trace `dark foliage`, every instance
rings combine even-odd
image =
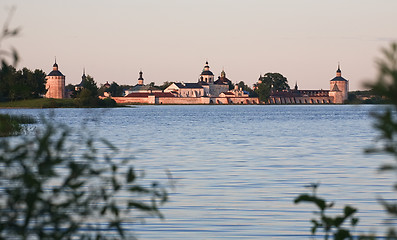
[[[111,86],[107,89],[104,90],[110,93],[112,97],[122,97],[124,93],[124,91],[123,87],[119,86],[116,82],[113,82],[109,85]]]
[[[0,70],[0,100],[5,101],[25,100],[26,99],[39,98],[46,93],[45,85],[46,81],[45,79],[46,75],[42,70],[35,69],[37,70],[32,71],[24,67],[22,70],[17,70],[12,66],[3,66]]]
[[[256,92],[260,100],[260,101],[264,102],[268,100],[272,92],[282,91],[286,90],[290,90],[290,86],[289,86],[287,78],[282,75],[283,74],[277,73],[266,73],[265,75],[260,77],[259,81],[260,79],[261,83],[256,84],[256,88],[255,92]]]
[[[89,137],[84,138],[80,142],[73,144],[70,138],[70,129],[48,124],[33,137],[21,137],[16,144],[8,138],[2,139],[0,145],[0,239],[7,239],[108,239],[105,232],[112,231],[118,235],[117,239],[129,239],[133,236],[128,236],[122,223],[128,218],[130,220],[141,215],[150,215],[162,218],[158,206],[167,201],[167,192],[157,181],[148,184],[143,181],[143,175],[134,170],[127,160],[112,160],[111,155],[116,153],[117,149],[106,141],[98,142]],[[110,152],[100,156],[96,147],[101,144],[106,145]]]
[[[318,219],[311,219],[312,225],[311,232],[314,236],[319,228],[323,229],[324,233],[324,239],[328,239],[331,235],[336,240],[352,239],[353,238],[351,230],[350,230],[342,225],[347,221],[345,220],[350,220],[350,224],[353,229],[356,226],[359,220],[353,216],[358,210],[348,205],[344,207],[342,215],[331,216],[326,214],[326,211],[330,209],[334,206],[333,202],[328,202],[324,199],[317,197],[316,192],[318,184],[311,184],[309,187],[313,190],[311,194],[302,194],[297,197],[294,201],[295,204],[306,202],[314,204],[318,209],[318,211],[314,213],[318,216]]]
[[[370,86],[377,95],[384,96],[391,104],[387,106],[386,110],[381,113],[374,113],[373,115],[376,120],[375,127],[379,133],[378,140],[382,146],[366,150],[370,153],[374,152],[383,153],[394,156],[395,160],[394,162],[382,165],[379,169],[382,172],[391,172],[389,171],[397,172],[397,118],[396,114],[397,110],[397,43],[393,43],[389,49],[383,49],[384,58],[377,61],[379,72],[378,81]],[[395,218],[397,217],[397,202],[380,199],[380,203],[382,204],[389,215]],[[389,233],[389,237],[393,237],[397,240],[396,229],[390,229]],[[394,185],[394,190],[397,190],[397,182]]]

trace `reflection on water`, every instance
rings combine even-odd
[[[370,146],[377,133],[372,128],[372,120],[368,113],[372,106],[348,106],[321,105],[315,106],[139,106],[135,108],[101,109],[5,110],[0,111],[36,115],[46,115],[53,121],[66,124],[77,129],[83,127],[98,136],[106,138],[119,147],[123,154],[136,157],[133,164],[144,171],[150,179],[166,179],[165,170],[169,169],[176,180],[176,189],[171,192],[170,200],[162,210],[166,220],[148,219],[144,225],[135,225],[132,229],[140,239],[229,239],[233,238],[256,239],[260,238],[307,239],[310,231],[313,206],[304,204],[294,205],[293,200],[297,195],[306,191],[302,186],[314,182],[322,182],[318,193],[329,200],[335,201],[338,211],[347,203],[359,208],[360,221],[358,230],[383,233],[382,223],[385,216],[376,199],[380,196],[392,198],[391,190],[392,176],[376,174],[376,169],[385,156],[370,156],[363,154],[363,149]],[[74,137],[80,134],[76,131]]]

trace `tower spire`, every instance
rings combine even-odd
[[[84,81],[86,79],[85,70],[85,66],[83,69],[82,81]]]
[[[336,76],[338,77],[342,77],[341,76],[340,64],[338,61],[338,68],[336,72]]]
[[[53,70],[56,71],[58,70],[58,66],[56,60],[56,55],[55,58],[55,62],[53,66]]]

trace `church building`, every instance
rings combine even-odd
[[[164,90],[164,92],[169,92],[174,93],[176,97],[219,97],[221,94],[229,91],[229,86],[231,85],[231,81],[226,78],[226,74],[223,70],[220,76],[217,81],[214,81],[214,75],[211,71],[207,61],[201,73],[197,83],[183,83],[185,82],[178,83],[174,83]]]

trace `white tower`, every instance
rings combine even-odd
[[[329,95],[333,97],[334,97],[334,103],[340,104],[344,103],[344,101],[348,99],[349,83],[350,82],[341,76],[341,72],[339,64],[338,63],[338,68],[336,72],[336,77],[331,80],[330,81],[330,90]]]
[[[58,66],[55,59],[55,62],[53,66],[53,71],[50,72],[46,77],[46,87],[47,91],[45,97],[48,98],[55,98],[60,99],[65,98],[65,76],[58,70]]]

